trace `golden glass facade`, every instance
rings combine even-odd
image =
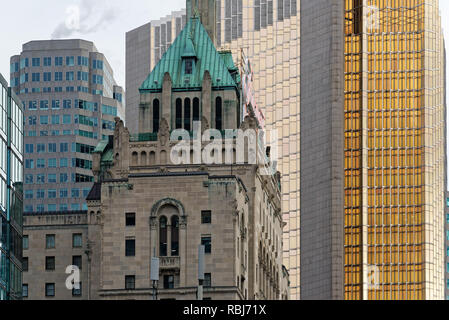
[[[444,227],[445,127],[443,55],[444,51],[437,0],[345,0],[345,280],[345,299],[398,300],[443,299],[444,295]]]
[[[284,264],[289,271],[290,281],[290,300],[300,300],[300,190],[300,56],[300,0],[242,0],[234,1],[222,0],[217,2],[221,8],[218,10],[217,41],[223,49],[232,49],[234,60],[240,62],[242,48],[252,64],[255,80],[254,87],[258,104],[262,109],[266,117],[266,131],[277,130],[278,138],[278,169],[282,174],[282,200],[283,220],[287,223],[283,234]]]

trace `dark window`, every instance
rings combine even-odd
[[[23,249],[25,250],[29,249],[29,237],[30,236],[26,235],[24,236],[23,237]]]
[[[190,115],[191,107],[191,100],[188,98],[185,99],[184,112],[184,129],[188,131],[192,130],[191,129]]]
[[[77,288],[73,287],[72,292],[72,296],[74,297],[78,297],[82,296],[82,284],[83,283],[79,282],[79,287]]]
[[[22,296],[25,298],[29,297],[28,296],[28,284],[23,284],[22,287]]]
[[[201,245],[204,245],[205,247],[205,252],[206,254],[210,254],[211,252],[211,236],[202,236],[201,241]]]
[[[160,218],[159,237],[160,241],[160,249],[159,247],[160,252],[159,255],[162,256],[167,256],[167,218],[163,216],[163,217]]]
[[[46,248],[49,249],[54,249],[55,247],[55,235],[46,235]]]
[[[210,224],[212,223],[212,219],[211,215],[212,215],[211,211],[202,211],[201,214],[201,223],[204,224]]]
[[[54,271],[55,269],[55,257],[46,257],[45,265],[46,271]]]
[[[55,284],[53,283],[46,283],[45,288],[45,293],[46,297],[54,297],[55,295]]]
[[[193,72],[193,59],[186,59],[185,62],[185,74],[187,75],[191,75]]]
[[[160,104],[158,99],[155,99],[153,102],[153,133],[157,133],[159,132],[160,118]]]
[[[134,213],[126,213],[126,226],[135,226],[136,224],[136,214]]]
[[[82,256],[73,256],[72,259],[72,264],[73,266],[77,266],[81,271],[82,267]]]
[[[176,101],[176,129],[182,129],[182,100],[178,98]]]
[[[174,276],[172,275],[164,275],[164,289],[173,289],[174,287]]]
[[[126,256],[129,257],[135,256],[135,239],[127,239],[126,242]]]
[[[27,272],[29,268],[29,261],[28,257],[24,257],[22,261],[22,264],[23,272]]]
[[[179,256],[179,220],[178,216],[173,216],[171,220],[171,256]]]
[[[193,121],[200,121],[200,102],[198,98],[194,98],[193,101]]]
[[[125,276],[125,289],[128,290],[134,290],[135,288],[135,276]]]
[[[209,288],[212,286],[211,279],[211,273],[205,273],[204,275],[205,277],[203,285],[204,287]]]
[[[222,99],[219,97],[217,97],[216,100],[216,116],[215,114],[216,119],[215,128],[218,130],[222,130],[223,123],[222,118]]]
[[[73,234],[72,238],[73,242],[73,248],[81,248],[82,246],[82,234]]]

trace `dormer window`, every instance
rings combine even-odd
[[[189,58],[185,60],[185,75],[189,75],[193,74],[194,60],[193,58]]]

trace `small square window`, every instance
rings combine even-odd
[[[73,248],[81,248],[82,246],[82,234],[73,234]]]
[[[212,222],[212,218],[211,214],[212,215],[211,211],[202,211],[201,214],[201,223],[204,224],[211,224]]]
[[[126,226],[135,226],[136,224],[136,214],[134,213],[126,213]]]
[[[128,290],[134,290],[135,288],[135,276],[125,276],[125,289]]]
[[[205,247],[205,253],[207,254],[211,254],[211,236],[202,236],[201,241],[201,245],[204,245]]]
[[[135,255],[135,239],[127,239],[125,244],[126,248],[125,247],[126,252],[127,253],[125,253],[127,257],[134,257]]]
[[[46,248],[49,249],[54,249],[55,247],[55,235],[46,235]]]
[[[55,295],[55,284],[53,283],[46,283],[45,288],[45,293],[46,297],[54,297]]]
[[[55,269],[55,257],[46,257],[45,266],[46,271],[54,271]]]

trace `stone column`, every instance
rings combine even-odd
[[[182,216],[180,217],[179,226],[179,245],[180,267],[180,287],[186,287],[187,285],[187,266],[186,268],[187,260],[187,218],[186,216]]]

